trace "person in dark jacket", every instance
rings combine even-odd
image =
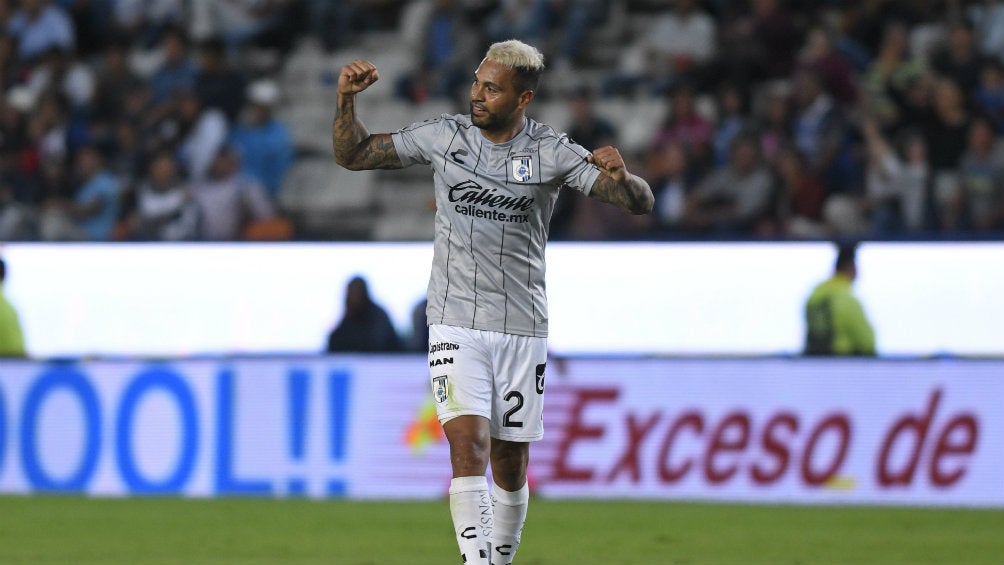
[[[351,278],[346,288],[344,314],[337,326],[328,335],[327,352],[393,352],[402,350],[402,343],[389,316],[383,308],[372,300],[366,280],[359,276]]]

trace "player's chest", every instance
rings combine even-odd
[[[447,176],[458,180],[462,177],[477,177],[488,180],[494,184],[511,185],[517,190],[519,185],[528,186],[536,186],[548,183],[538,147],[522,145],[510,146],[495,146],[488,144],[472,144],[459,139],[444,151],[442,172]]]

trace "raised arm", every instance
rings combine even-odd
[[[402,168],[403,164],[396,151],[390,134],[370,134],[355,112],[355,96],[373,84],[379,77],[376,67],[368,61],[356,60],[342,68],[338,83],[336,112],[332,127],[332,140],[335,159],[338,164],[351,170],[388,169]]]
[[[601,170],[590,191],[589,196],[599,201],[610,203],[631,214],[645,214],[652,211],[654,204],[654,196],[650,187],[645,180],[628,172],[622,157],[616,148],[608,146],[594,150],[588,160]]]

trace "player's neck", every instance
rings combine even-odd
[[[526,126],[526,120],[525,115],[520,115],[513,119],[511,123],[497,129],[491,130],[482,128],[480,131],[483,137],[492,143],[499,144],[505,143],[515,138]]]

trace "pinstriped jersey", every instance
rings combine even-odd
[[[559,189],[569,187],[587,195],[600,170],[586,161],[589,152],[552,128],[527,118],[525,128],[509,142],[498,144],[488,141],[466,115],[445,115],[408,126],[391,135],[403,165],[426,164],[433,172],[437,210],[435,222],[434,255],[428,290],[427,318],[429,324],[440,324],[546,338],[548,321],[545,285],[545,248],[550,220]]]

